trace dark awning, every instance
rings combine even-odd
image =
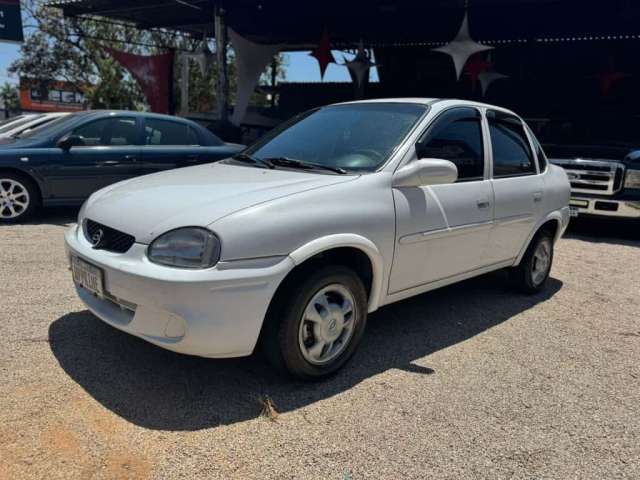
[[[232,0],[218,2],[226,11],[227,25],[246,37],[261,43],[284,43],[294,47],[316,44],[323,29],[328,29],[333,46],[352,45],[361,39],[371,46],[385,46],[432,42],[444,42],[450,40],[459,27],[464,11],[464,1],[438,0],[325,0],[321,2],[284,0]],[[526,40],[580,37],[586,39],[597,36],[640,35],[640,2],[627,0],[472,0],[469,9],[469,23],[472,36],[481,41]],[[129,0],[57,0],[49,3],[62,9],[66,16],[95,15],[121,21],[131,22],[142,28],[168,28],[199,35],[206,33],[212,36],[214,2],[207,0],[146,0],[140,3]]]

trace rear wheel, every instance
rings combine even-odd
[[[280,290],[268,315],[263,341],[264,350],[271,363],[292,375],[302,379],[319,379],[330,375],[343,366],[356,350],[365,329],[367,313],[367,298],[365,289],[359,277],[350,269],[340,266],[325,266],[307,276],[294,276]]]
[[[516,287],[520,290],[526,293],[537,293],[543,289],[547,281],[552,266],[553,258],[553,238],[549,232],[542,231],[535,236],[518,266],[514,267],[510,270],[510,277]]]
[[[0,222],[9,223],[23,221],[37,209],[39,199],[37,190],[32,181],[19,175],[11,173],[0,173]]]

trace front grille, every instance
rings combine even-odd
[[[606,195],[612,195],[618,192],[622,187],[622,180],[624,177],[624,166],[621,162],[602,160],[572,159],[550,159],[551,162],[565,169],[569,177],[572,191],[580,193],[596,193]]]
[[[94,249],[100,249],[117,253],[124,253],[128,251],[135,241],[135,237],[89,219],[85,221],[84,231],[86,239],[92,244]]]

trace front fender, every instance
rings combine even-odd
[[[341,248],[345,247],[356,248],[365,253],[371,262],[373,276],[368,308],[369,313],[377,309],[380,302],[383,289],[384,271],[384,260],[382,255],[376,245],[370,240],[360,235],[344,233],[345,234],[335,234],[329,235],[315,239],[301,246],[289,254],[290,257],[297,266],[312,257],[320,253],[336,248]]]

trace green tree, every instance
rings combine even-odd
[[[137,83],[103,48],[108,47],[131,53],[150,55],[164,52],[168,47],[176,50],[174,74],[175,98],[176,108],[180,103],[180,55],[184,52],[193,52],[201,45],[202,39],[163,30],[141,30],[130,24],[116,23],[100,18],[86,16],[70,18],[65,18],[59,9],[48,6],[49,0],[23,0],[22,5],[27,36],[21,48],[21,56],[9,66],[9,72],[28,78],[44,91],[54,82],[60,80],[68,82],[84,93],[90,108],[109,108],[144,109],[145,99]],[[214,111],[216,102],[215,93],[216,69],[211,67],[202,73],[195,63],[191,62],[189,73],[189,105],[192,112]],[[233,50],[229,48],[228,61],[229,91],[232,97],[235,91],[236,75]],[[278,77],[283,79],[285,74],[281,57],[277,55]],[[258,95],[255,103],[264,104],[263,99]]]
[[[4,109],[5,117],[8,117],[11,112],[19,110],[19,94],[18,89],[15,85],[5,82],[0,88],[0,99],[2,102],[2,108]]]

